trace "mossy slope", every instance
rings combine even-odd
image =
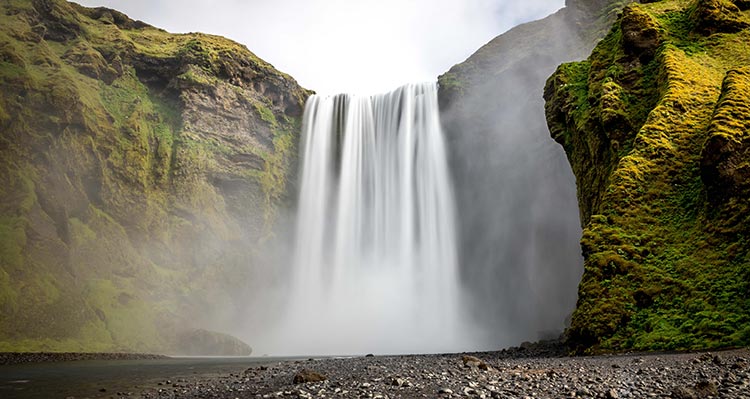
[[[176,334],[212,320],[206,305],[232,307],[234,294],[248,288],[250,266],[257,261],[254,244],[271,234],[277,208],[285,201],[298,126],[307,91],[238,44],[219,37],[201,34],[171,34],[106,8],[90,9],[60,0],[9,0],[0,2],[0,350],[102,351],[106,350],[173,351]]]
[[[570,342],[582,351],[699,349],[750,345],[750,218],[748,182],[748,67],[750,63],[750,14],[728,0],[666,0],[627,7],[613,28],[586,61],[562,65],[548,81],[545,92],[547,118],[551,134],[564,147],[577,179],[579,203],[584,231],[581,243],[585,259],[585,269],[569,334]]]

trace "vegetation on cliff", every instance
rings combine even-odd
[[[582,352],[625,350],[675,350],[750,345],[750,186],[748,180],[750,145],[750,13],[747,2],[724,0],[665,0],[627,6],[611,31],[586,61],[561,65],[545,86],[547,121],[553,138],[564,146],[577,179],[579,204],[584,231],[581,243],[586,263],[577,306],[568,333],[569,340]]]
[[[245,291],[251,262],[257,261],[253,245],[270,233],[278,206],[285,200],[303,105],[309,92],[240,45],[223,38],[201,34],[171,34],[106,8],[89,9],[59,0],[8,0],[0,3],[0,251],[0,350],[139,351],[180,351],[177,335],[211,319],[207,304],[232,306],[231,293]]]

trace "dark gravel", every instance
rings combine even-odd
[[[446,398],[467,397],[490,398],[601,398],[608,399],[631,398],[750,398],[750,350],[742,349],[711,353],[643,354],[587,357],[564,357],[558,347],[532,346],[503,351],[470,354],[479,359],[468,358],[461,354],[346,358],[273,363],[218,377],[200,377],[161,382],[155,387],[147,389],[140,394],[146,398],[272,398],[278,397],[301,398],[323,397],[362,398]],[[326,381],[294,384],[295,376],[303,370],[325,375]]]
[[[169,358],[167,356],[150,354],[124,353],[77,353],[73,352],[67,353],[40,352],[36,353],[0,352],[0,365],[13,365],[29,363],[60,362],[87,360],[138,360],[161,359]]]

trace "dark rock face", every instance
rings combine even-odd
[[[726,202],[734,198],[748,198],[750,194],[750,133],[750,75],[750,68],[741,68],[728,71],[722,86],[722,91],[708,129],[708,136],[702,152],[701,163],[701,174],[703,182],[707,186],[709,197],[715,202]]]
[[[746,10],[747,4],[741,1],[736,5],[732,0],[698,0],[692,13],[696,29],[705,34],[722,33],[734,33],[750,27],[750,22],[742,16],[741,11],[738,5],[743,5]]]
[[[658,27],[657,23],[646,13],[636,7],[626,7],[622,13],[621,22],[623,45],[626,54],[636,54],[642,63],[648,63],[654,56],[657,48],[660,42]]]
[[[581,352],[624,350],[663,350],[709,348],[748,345],[749,305],[746,294],[750,280],[750,247],[746,240],[750,218],[747,202],[748,114],[747,67],[750,63],[746,45],[750,37],[750,29],[728,29],[716,21],[729,16],[747,22],[748,14],[739,12],[734,6],[708,7],[710,2],[684,3],[664,0],[652,4],[630,5],[586,61],[561,65],[548,81],[545,90],[547,121],[553,138],[563,145],[577,180],[579,202],[584,228],[581,244],[585,260],[577,306],[567,333],[568,342]],[[721,15],[704,15],[702,10],[721,10]],[[692,395],[693,387],[686,387],[679,392]]]
[[[0,204],[0,317],[17,322],[0,324],[0,350],[172,351],[176,334],[220,322],[209,309],[223,308],[225,317],[244,299],[239,298],[264,283],[253,279],[248,270],[263,263],[256,248],[273,233],[279,209],[287,204],[296,155],[297,133],[305,100],[309,92],[237,43],[215,36],[200,34],[173,35],[106,8],[89,9],[59,0],[36,0],[32,2],[2,2],[0,10]]]
[[[598,32],[614,18],[618,2],[609,2],[612,11],[597,8],[597,3],[580,1],[544,19],[519,26],[489,42],[463,63],[457,65],[439,78],[439,98],[443,123],[447,136],[456,191],[461,244],[460,260],[463,283],[470,288],[476,318],[490,330],[513,335],[494,338],[498,344],[512,344],[525,340],[560,334],[566,314],[572,309],[582,261],[577,243],[580,233],[573,190],[574,181],[563,152],[550,138],[543,116],[542,90],[547,77],[560,62],[586,57],[600,36]]]

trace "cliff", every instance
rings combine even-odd
[[[460,264],[462,281],[468,288],[475,319],[492,334],[497,345],[516,345],[522,341],[558,337],[574,307],[583,264],[578,243],[581,232],[575,193],[575,180],[562,150],[549,136],[544,115],[543,89],[546,79],[560,63],[585,58],[609,29],[624,1],[581,1],[568,1],[567,6],[549,17],[518,26],[495,38],[462,63],[455,66],[439,78],[441,115],[446,133],[456,191],[461,244]]]
[[[581,244],[585,261],[578,302],[568,334],[569,341],[581,352],[628,350],[669,350],[745,346],[750,344],[750,222],[748,164],[750,153],[750,3],[740,0],[665,0],[626,7],[609,33],[586,61],[561,65],[547,83],[545,93],[547,119],[552,137],[564,147],[576,178],[583,234]]]
[[[309,92],[240,45],[223,38],[201,34],[171,34],[106,8],[89,9],[59,0],[8,0],[0,3],[0,281],[0,350],[131,351],[179,352],[184,339],[214,321],[217,309],[240,307],[241,293],[253,290],[252,268],[262,261],[256,249],[272,232],[279,210],[286,202],[302,109]]]

